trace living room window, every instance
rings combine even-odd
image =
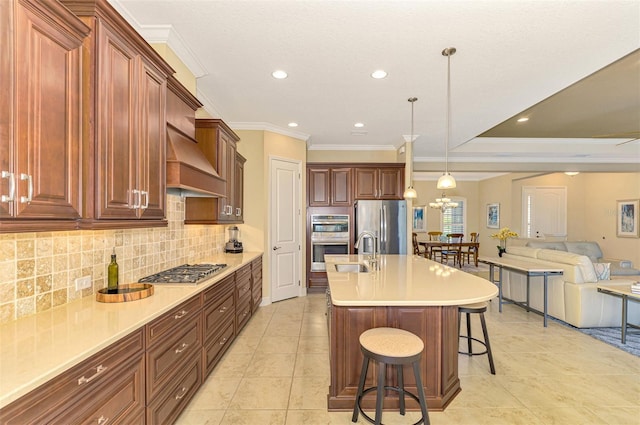
[[[441,229],[443,234],[454,233],[465,233],[466,223],[466,198],[458,197],[451,197],[452,201],[458,202],[458,207],[445,210],[441,215]]]

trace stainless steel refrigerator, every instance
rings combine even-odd
[[[359,200],[355,202],[355,240],[364,231],[369,231],[375,234],[378,239],[380,254],[401,254],[406,255],[407,251],[407,210],[406,201],[402,200]],[[362,240],[358,253],[373,253],[371,238],[366,238]]]

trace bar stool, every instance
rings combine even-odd
[[[424,423],[426,425],[430,424],[420,372],[419,364],[424,345],[423,341],[413,333],[401,329],[385,327],[380,327],[367,330],[360,335],[359,339],[361,351],[364,355],[359,383],[351,422],[357,422],[359,413],[370,422],[376,424],[381,424],[383,402],[385,390],[392,390],[398,392],[399,400],[400,414],[405,415],[405,394],[418,402],[421,408],[422,418],[413,425]],[[370,391],[377,391],[376,398],[376,404],[375,419],[370,418],[362,409],[360,403],[363,396]],[[403,367],[406,363],[412,365],[417,388],[418,396],[404,389]],[[377,386],[364,389],[366,377],[370,359],[378,362]],[[397,373],[398,387],[385,386],[386,364],[397,366]]]
[[[464,354],[469,356],[482,355],[487,354],[488,356],[491,374],[495,375],[495,368],[491,350],[489,338],[484,315],[487,309],[487,302],[481,302],[464,305],[458,307],[458,331],[459,337],[467,340],[467,352],[459,351],[459,354]],[[484,341],[472,337],[470,317],[471,314],[479,314],[484,337]],[[460,335],[461,317],[462,312],[466,314],[466,321],[467,335]],[[481,344],[485,347],[485,351],[474,353],[472,349],[472,341],[475,341]]]

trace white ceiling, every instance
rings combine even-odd
[[[640,143],[631,136],[612,138],[567,138],[567,134],[526,139],[521,131],[511,137],[477,137],[554,94],[633,52],[640,48],[640,0],[546,1],[533,0],[327,1],[262,0],[258,1],[218,0],[111,0],[111,2],[149,42],[167,42],[197,77],[198,96],[210,113],[224,119],[234,129],[265,128],[307,139],[309,149],[397,149],[410,133],[410,97],[416,96],[414,134],[419,135],[413,146],[417,170],[430,171],[442,168],[446,130],[446,58],[440,53],[445,47],[456,46],[458,52],[451,58],[451,121],[450,158],[452,170],[490,171],[592,169],[640,171]],[[624,87],[637,106],[635,116],[640,124],[640,60],[634,59],[630,70],[632,87]],[[285,69],[290,76],[283,81],[271,78],[272,70]],[[369,74],[379,68],[390,73],[385,80],[374,80]],[[594,102],[596,115],[608,113],[606,103]],[[300,123],[294,131],[286,126],[291,120]],[[539,129],[544,123],[530,121],[527,125]],[[361,130],[352,127],[357,121],[366,124]],[[618,79],[607,79],[613,91]]]

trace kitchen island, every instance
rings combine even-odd
[[[330,350],[330,370],[331,378],[328,399],[328,410],[335,411],[353,409],[361,366],[362,356],[359,346],[359,335],[367,329],[386,326],[404,329],[416,334],[426,343],[420,366],[428,408],[435,411],[444,410],[461,389],[458,374],[458,305],[490,300],[498,294],[498,288],[489,281],[419,256],[383,255],[378,258],[379,270],[359,273],[336,271],[336,264],[353,263],[368,265],[367,256],[349,255],[326,256],[325,258],[329,287],[328,309]],[[384,400],[384,408],[398,408],[398,397],[394,392]],[[415,393],[415,381],[410,373],[405,373],[405,388]],[[374,409],[375,394],[364,397],[361,405],[366,409]],[[387,368],[386,385],[396,385],[396,374],[392,368]],[[373,386],[376,379],[376,368],[369,368],[366,386]],[[413,400],[407,399],[407,408],[419,410],[419,406]]]

